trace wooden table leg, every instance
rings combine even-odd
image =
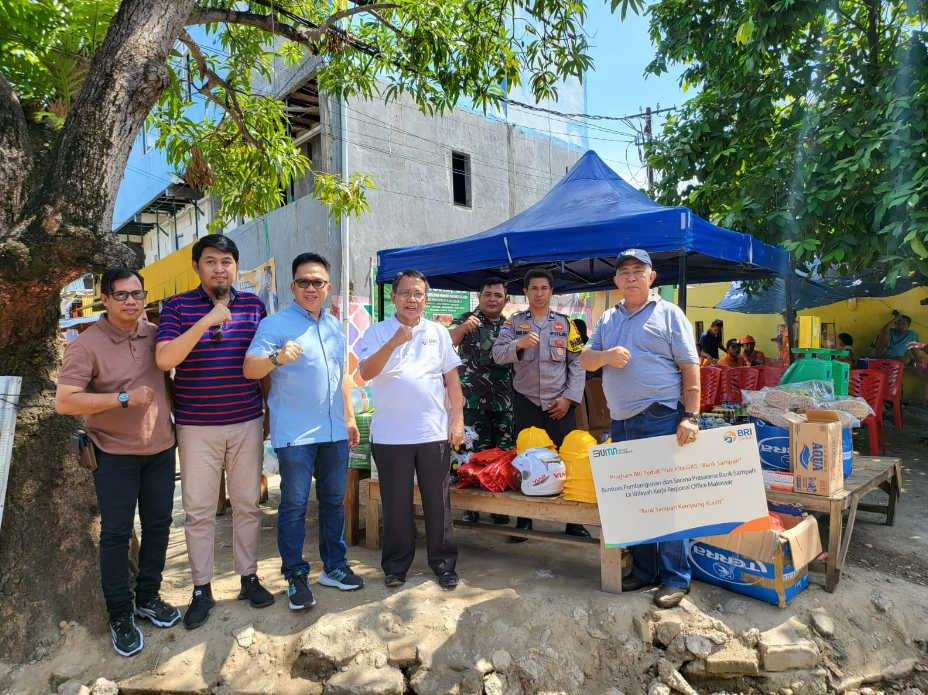
[[[372,490],[369,486],[366,512],[365,544],[368,549],[377,550],[380,545],[379,536],[380,514],[380,503],[379,490],[376,497],[371,495]]]
[[[843,531],[843,539],[838,560],[838,565],[839,571],[843,571],[856,518],[860,496],[855,492],[851,499],[848,516],[847,524]]]
[[[830,522],[825,589],[829,594],[835,591],[841,575],[841,567],[839,562],[842,540],[842,511],[840,501],[831,501],[830,506]]]
[[[888,505],[886,519],[886,525],[890,526],[894,525],[894,520],[896,504],[901,494],[902,482],[902,468],[901,463],[895,465],[890,485]]]
[[[359,540],[359,500],[360,470],[349,468],[347,472],[347,476],[344,499],[345,521],[345,525],[344,532],[346,543],[353,546],[358,544]]]
[[[601,587],[603,592],[618,594],[622,593],[622,548],[607,548],[604,541],[604,537],[601,530],[600,538],[601,554]]]

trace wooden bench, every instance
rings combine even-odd
[[[597,527],[601,524],[597,505],[567,501],[559,497],[530,497],[514,491],[508,491],[496,494],[474,488],[450,488],[451,509],[469,510],[490,514],[499,514],[565,523],[574,523]],[[576,537],[558,533],[530,530],[522,530],[511,527],[453,520],[454,527],[506,536],[516,536],[559,543],[589,546],[600,545],[601,585],[603,592],[621,594],[622,567],[621,562],[621,548],[606,548],[602,539]],[[379,549],[381,491],[378,480],[363,480],[367,488],[366,526],[366,548]],[[421,505],[420,489],[414,486],[414,504]]]
[[[767,490],[766,495],[769,500],[802,505],[806,511],[829,516],[829,536],[826,548],[827,554],[825,562],[813,561],[809,566],[810,571],[825,572],[825,591],[834,592],[841,577],[858,511],[874,512],[886,515],[885,525],[894,525],[895,508],[901,492],[902,482],[902,469],[900,458],[855,456],[853,473],[844,482],[844,489],[831,496],[812,495],[807,493]],[[887,504],[860,503],[863,497],[878,488],[888,495]],[[848,510],[847,523],[843,524],[843,513]]]
[[[365,530],[360,528],[360,485],[361,480],[370,478],[370,470],[348,468],[344,501],[345,513],[345,537],[347,545],[358,545]]]

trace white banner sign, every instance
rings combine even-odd
[[[637,544],[770,529],[754,425],[746,424],[701,431],[696,442],[680,447],[674,435],[605,444],[589,447],[591,464],[606,547],[619,547]]]

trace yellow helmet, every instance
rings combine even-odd
[[[535,427],[529,427],[521,431],[517,438],[517,452],[520,454],[528,449],[540,447],[549,449],[557,452],[557,448],[545,430]]]
[[[587,432],[582,430],[574,430],[565,437],[559,451],[562,457],[572,457],[576,458],[588,456],[588,447],[597,445],[597,443],[594,437]]]

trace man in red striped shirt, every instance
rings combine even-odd
[[[156,362],[165,371],[176,369],[174,382],[175,416],[180,459],[183,503],[186,514],[185,533],[194,587],[192,599],[183,621],[189,630],[205,623],[215,603],[210,586],[213,573],[215,514],[223,466],[226,472],[228,492],[233,509],[233,544],[234,570],[242,577],[239,598],[258,608],[272,604],[275,598],[258,582],[257,571],[261,512],[258,506],[264,438],[262,385],[243,376],[243,360],[259,323],[266,315],[264,304],[256,295],[235,290],[239,254],[236,245],[225,235],[207,235],[193,245],[192,266],[202,282],[196,289],[174,296],[164,304],[157,335]]]

